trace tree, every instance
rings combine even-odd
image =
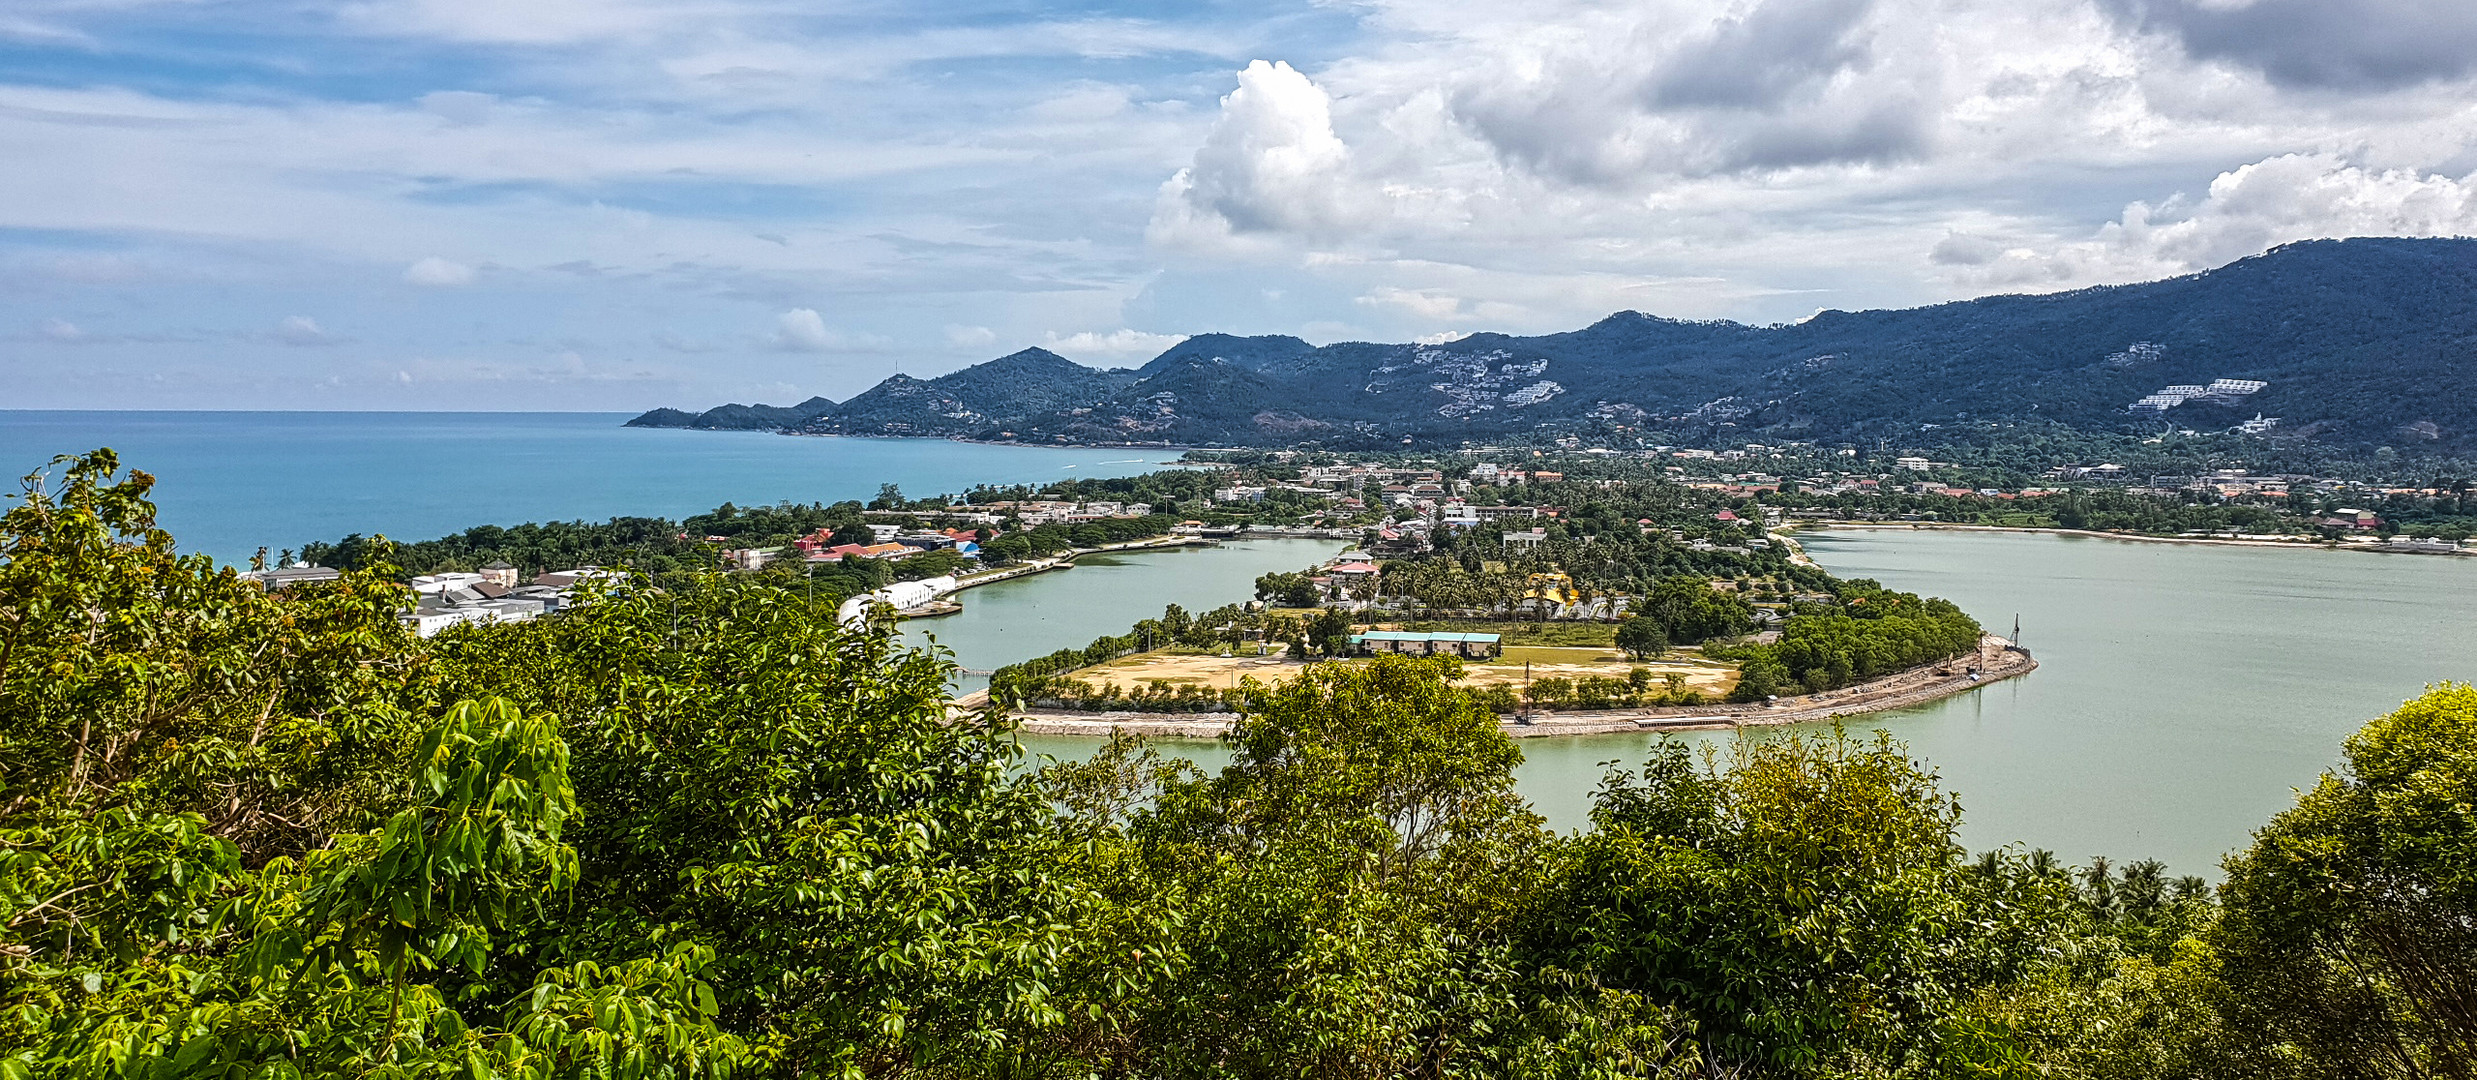
[[[948,659],[901,648],[889,627],[839,627],[830,607],[732,575],[704,575],[683,589],[621,588],[551,622],[466,635],[441,646],[446,694],[503,696],[568,717],[580,814],[565,833],[581,860],[569,913],[532,946],[545,959],[644,959],[675,938],[709,944],[718,1022],[802,1060],[875,1073],[902,1061],[965,1073],[990,1070],[1059,1021],[1052,998],[1097,941],[1070,934],[1087,900],[1052,871],[1063,835],[1045,798],[1014,766],[1018,752],[999,714],[959,725],[948,722]]]
[[[1752,608],[1737,596],[1713,589],[1705,579],[1687,574],[1662,578],[1645,596],[1637,617],[1656,620],[1671,641],[1688,644],[1745,633],[1752,625]]]
[[[1715,1073],[1800,1077],[1896,1073],[1893,1062],[1940,1061],[1939,1075],[1972,1075],[1981,1050],[1998,1059],[2010,1049],[1955,1046],[1950,1037],[1976,994],[2021,976],[2050,946],[2039,930],[2062,910],[2063,886],[1989,882],[1968,872],[1953,838],[1959,808],[1927,772],[1884,736],[1863,743],[1835,734],[1737,743],[1725,769],[1708,760],[1699,769],[1682,743],[1664,741],[1639,772],[1613,772],[1596,801],[1593,831],[1579,838],[1537,924],[1534,962],[1597,975],[1603,984],[1676,1005],[1701,1036]]]
[[[1304,639],[1312,652],[1327,657],[1346,656],[1350,650],[1350,638],[1353,627],[1349,614],[1341,608],[1329,607],[1320,610],[1316,616],[1308,621],[1304,633]]]
[[[2258,833],[2254,847],[2229,861],[2222,922],[2213,938],[2246,1025],[2264,1041],[2295,1047],[2308,1072],[2338,1077],[2477,1076],[2477,819],[2469,815],[2470,792],[2477,792],[2477,687],[2446,683],[2368,725],[2345,743],[2346,769],[2326,776]]]
[[[1156,934],[1120,954],[1157,962],[1110,1029],[1129,1033],[1108,1074],[1147,1076],[1687,1076],[1696,1056],[1669,1013],[1639,995],[1607,992],[1586,977],[1519,970],[1501,944],[1551,856],[1551,838],[1512,790],[1512,769],[1521,756],[1483,700],[1451,683],[1453,660],[1383,656],[1364,664],[1315,666],[1281,687],[1261,689],[1226,741],[1232,760],[1217,776],[1157,768],[1129,755],[1096,762],[1085,779],[1121,778],[1073,795],[1082,804],[1132,808],[1127,825],[1098,836],[1089,865],[1123,906],[1107,924]]]
[[[113,482],[117,459],[103,451],[70,460],[57,489],[29,476],[21,504],[0,519],[0,607],[9,617],[0,663],[0,1044],[3,1075],[442,1075],[453,1069],[505,1074],[604,1069],[709,1077],[748,1060],[746,1044],[713,1026],[697,948],[651,950],[640,962],[566,965],[508,946],[543,934],[541,898],[575,884],[576,855],[561,833],[577,810],[556,721],[500,701],[426,702],[431,676],[420,642],[395,620],[409,598],[372,544],[367,569],[272,594],[199,556],[179,556],[154,520],[144,473]]]
[[[1649,618],[1637,617],[1621,621],[1615,632],[1615,644],[1634,660],[1652,660],[1664,654],[1670,648],[1666,630],[1657,622]]]
[[[1321,598],[1317,587],[1307,573],[1274,572],[1259,576],[1255,583],[1256,598],[1282,606],[1297,608],[1311,608],[1319,605]]]

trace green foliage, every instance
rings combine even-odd
[[[1255,584],[1255,598],[1278,606],[1294,608],[1314,608],[1322,601],[1322,592],[1306,573],[1274,572],[1259,576]]]
[[[1941,1053],[1939,1028],[1976,986],[2008,978],[2028,956],[1993,919],[1995,900],[1965,871],[1951,835],[1959,812],[1926,775],[1885,739],[1864,745],[1836,735],[1740,744],[1730,769],[1696,769],[1679,743],[1665,743],[1639,774],[1613,773],[1546,921],[1544,947],[1569,966],[1598,973],[1606,984],[1674,1000],[1694,1019],[1715,1059],[1774,1076],[1818,1076],[1865,1068],[1904,1070]]]
[[[1847,584],[1838,609],[1811,611],[1789,617],[1777,644],[1706,649],[1707,655],[1738,661],[1742,675],[1733,699],[1748,702],[1775,693],[1815,692],[1839,688],[1975,651],[1983,633],[1977,622],[1948,601],[1883,590],[1865,580]]]
[[[1462,688],[1451,658],[1310,665],[1295,682],[1213,699],[1240,712],[1214,774],[1120,738],[1089,760],[1026,769],[1002,715],[954,716],[945,656],[900,649],[884,627],[842,628],[825,601],[749,574],[683,573],[594,585],[560,618],[412,638],[381,546],[343,580],[269,593],[174,547],[154,525],[145,480],[98,453],[29,483],[0,534],[0,1077],[781,1077],[2136,1078],[2467,1077],[2477,891],[2477,689],[2443,685],[2349,740],[2348,760],[2230,862],[2223,897],[2152,862],[2064,867],[2045,852],[1963,854],[1954,799],[1887,737],[1750,738],[1700,763],[1667,742],[1638,770],[1610,773],[1585,833],[1553,835],[1515,792],[1509,693]],[[1962,624],[1957,610],[1854,582],[1751,662],[1788,669],[1800,641],[1863,669]],[[1137,625],[1132,644],[1219,649],[1256,616],[1170,609]],[[1539,680],[1536,692],[1578,704],[1677,695],[1639,668],[1627,679]],[[1321,642],[1329,631],[1294,619],[1267,632]]]
[[[1658,626],[1669,641],[1688,645],[1741,634],[1752,628],[1752,608],[1738,595],[1716,591],[1705,579],[1689,576],[1666,577],[1651,588],[1635,609],[1636,618]]]
[[[1636,660],[1654,660],[1667,651],[1670,643],[1666,629],[1657,619],[1637,617],[1620,623],[1616,629],[1614,644]]]
[[[2229,860],[2224,916],[2214,941],[2247,1020],[2294,1052],[2308,1071],[2337,1077],[2477,1076],[2477,896],[2477,719],[2477,687],[2447,683],[2367,726],[2346,743],[2346,771],[2328,775],[2259,833],[2252,849]]]

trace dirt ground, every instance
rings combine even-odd
[[[1687,653],[1672,654],[1654,662],[1636,664],[1614,649],[1585,647],[1511,646],[1497,660],[1466,662],[1465,686],[1522,685],[1525,663],[1529,662],[1532,680],[1551,677],[1576,678],[1593,675],[1623,680],[1635,666],[1647,667],[1656,684],[1671,672],[1685,677],[1688,686],[1709,695],[1724,695],[1736,685],[1736,667]]]
[[[1239,679],[1251,677],[1272,685],[1293,679],[1305,665],[1285,660],[1278,645],[1270,656],[1255,657],[1251,646],[1244,655],[1177,655],[1161,652],[1138,654],[1071,673],[1069,677],[1098,685],[1108,683],[1130,690],[1153,681],[1228,689]],[[1531,678],[1599,676],[1623,680],[1635,665],[1613,649],[1590,647],[1515,646],[1507,648],[1500,659],[1466,662],[1464,685],[1476,687],[1499,685],[1521,686],[1525,662],[1529,661]],[[1736,683],[1735,667],[1687,654],[1673,655],[1645,665],[1656,682],[1672,672],[1684,676],[1688,686],[1714,696],[1725,695]]]

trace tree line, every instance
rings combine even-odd
[[[1882,589],[1870,579],[1857,579],[1843,584],[1835,605],[1800,604],[1785,622],[1777,642],[1736,644],[1705,648],[1706,655],[1739,663],[1741,676],[1731,700],[1754,702],[1778,693],[1812,693],[1841,688],[1976,651],[1983,633],[1980,624],[1949,601]]]

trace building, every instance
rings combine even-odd
[[[459,590],[468,590],[492,580],[483,574],[467,572],[445,572],[436,574],[416,576],[410,579],[410,585],[418,595],[441,595]]]
[[[877,559],[897,559],[919,553],[919,549],[899,543],[888,542],[866,545],[840,545],[827,549],[812,559],[816,561],[838,561],[846,556]]]
[[[1378,566],[1372,563],[1363,561],[1351,561],[1336,564],[1328,569],[1327,573],[1337,585],[1347,585],[1357,582],[1374,580],[1380,572]]]
[[[455,625],[486,625],[495,623],[529,621],[549,611],[549,605],[541,599],[508,595],[490,598],[472,590],[458,590],[453,593],[424,600],[408,619],[418,636],[427,638]]]
[[[1524,531],[1504,533],[1503,546],[1508,549],[1515,549],[1527,551],[1535,548],[1546,540],[1547,532],[1545,528],[1534,528]]]
[[[1469,508],[1473,515],[1482,521],[1494,521],[1514,519],[1532,519],[1540,516],[1539,508],[1529,506],[1474,506]]]
[[[1501,651],[1499,635],[1486,633],[1425,632],[1409,631],[1370,631],[1350,637],[1353,648],[1363,654],[1399,654],[1425,656],[1451,655],[1469,659],[1483,659],[1497,657]]]
[[[255,581],[269,590],[279,590],[298,583],[337,580],[342,572],[335,569],[300,563],[291,566],[245,572],[238,575],[244,580]]]
[[[844,625],[855,625],[865,621],[872,607],[882,604],[901,612],[919,608],[959,589],[958,580],[951,576],[940,576],[916,581],[900,582],[847,599],[838,607],[837,620]]]
[[[624,577],[624,572],[592,566],[586,566],[567,571],[547,572],[534,577],[529,584],[555,589],[565,589],[585,581],[597,579],[615,580]]]
[[[504,588],[514,588],[518,583],[518,571],[513,565],[503,560],[496,560],[481,568],[481,577]]]

